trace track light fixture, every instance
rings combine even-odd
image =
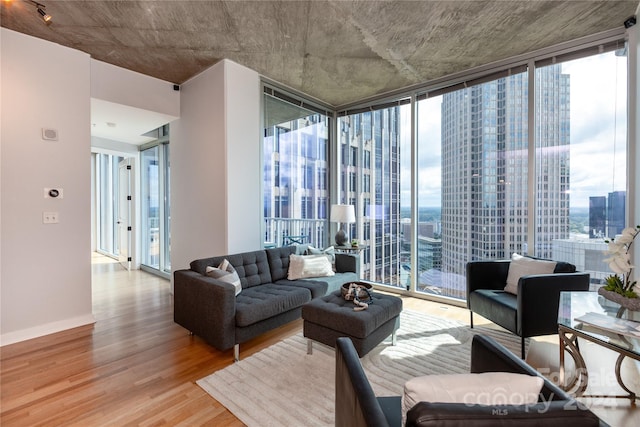
[[[24,0],[30,3],[36,7],[36,10],[46,24],[50,24],[52,21],[52,16],[47,13],[44,9],[46,9],[46,6],[33,0]]]
[[[37,10],[37,11],[42,17],[45,22],[50,22],[52,18],[51,15],[47,14],[43,9],[38,7]]]

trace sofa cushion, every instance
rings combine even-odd
[[[234,285],[235,289],[235,294],[236,296],[241,292],[242,288],[240,280],[237,273],[231,264],[225,259],[218,267],[214,267],[210,266],[206,267],[206,275],[208,276],[222,281]]]
[[[245,327],[288,311],[300,307],[311,300],[311,294],[309,290],[303,287],[285,286],[272,283],[268,283],[243,289],[243,292],[237,296],[236,301],[236,315],[235,313],[236,326],[241,327]]]
[[[344,273],[336,273],[332,276],[317,278],[301,279],[304,281],[321,281],[327,284],[327,288],[325,294],[329,294],[339,290],[344,283],[354,282],[359,280],[357,274],[352,272],[346,272]]]
[[[231,255],[208,258],[192,261],[190,265],[192,270],[196,271],[202,274],[206,274],[206,267],[219,265],[226,258],[235,269],[241,281],[243,290],[249,287],[272,282],[269,264],[265,250],[259,250]]]
[[[483,289],[479,289],[470,293],[468,303],[470,307],[473,307],[473,312],[477,313],[510,331],[516,333],[517,329],[517,296],[502,290]]]
[[[274,282],[287,278],[288,271],[289,267],[290,255],[297,253],[297,246],[287,246],[265,250],[270,268],[272,280]]]
[[[553,274],[557,264],[555,261],[541,260],[522,256],[518,254],[514,253],[510,262],[506,285],[504,289],[505,291],[516,295],[518,290],[518,285],[519,279],[523,276],[539,274]]]
[[[344,283],[353,282],[358,280],[356,273],[350,272],[344,273],[336,273],[332,276],[313,278],[308,278],[296,280],[291,280],[285,279],[277,281],[276,284],[292,286],[298,286],[306,288],[310,290],[313,299],[332,293],[340,289]]]
[[[334,275],[331,264],[325,255],[309,255],[303,256],[292,254],[290,258],[288,274],[287,278],[290,280],[295,280],[303,278],[310,278],[332,276]]]
[[[291,280],[285,279],[277,281],[276,284],[284,286],[294,286],[308,289],[311,294],[311,298],[314,299],[323,296],[327,294],[328,285],[326,281],[322,280],[326,278],[318,278],[314,279],[307,279]]]

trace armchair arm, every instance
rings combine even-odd
[[[406,427],[424,427],[431,426],[443,427],[452,426],[467,427],[522,426],[535,426],[542,427],[552,425],[561,425],[565,427],[600,426],[600,419],[587,408],[580,406],[574,400],[564,401],[542,402],[531,405],[472,405],[460,403],[438,403],[420,402],[408,411]]]
[[[335,253],[335,262],[336,272],[340,273],[347,272],[352,272],[356,273],[359,278],[360,276],[360,270],[359,255],[355,254],[343,253]]]
[[[590,277],[588,273],[560,273],[556,274],[523,276],[518,282],[517,317],[518,335],[524,337],[552,334],[556,334],[558,330],[557,325],[560,291],[588,291]]]
[[[406,427],[448,426],[472,427],[514,426],[545,426],[549,425],[578,426],[600,426],[598,417],[548,380],[543,377],[544,383],[538,403],[529,405],[481,405],[475,404],[419,402],[407,412]],[[475,335],[472,342],[471,359],[471,373],[493,372],[508,372],[540,376],[536,370],[493,339],[487,336]]]
[[[510,260],[491,260],[487,261],[472,261],[467,263],[466,268],[467,292],[467,300],[469,300],[469,294],[478,289],[489,289],[500,290],[505,287],[509,269]]]
[[[335,392],[336,396],[335,403],[335,427],[390,427],[389,419],[400,419],[400,399],[395,399],[387,409],[389,413],[386,413],[375,395],[363,369],[357,352],[350,338],[340,337],[336,339],[335,354]]]
[[[220,281],[191,270],[176,270],[174,274],[174,321],[187,329],[194,334],[202,338],[208,343],[220,350],[227,350],[235,345],[235,321],[236,301],[234,285]]]
[[[536,376],[541,376],[534,368],[518,357],[505,347],[490,337],[481,335],[474,335],[472,342],[470,373],[497,372],[503,372],[525,374]],[[546,401],[565,400],[570,400],[572,397],[550,381],[543,377],[544,383],[541,393]]]

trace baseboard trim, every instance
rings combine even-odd
[[[70,329],[95,323],[96,321],[93,315],[89,314],[46,324],[13,332],[6,333],[0,335],[0,347],[56,333]]]

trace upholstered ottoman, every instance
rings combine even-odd
[[[312,342],[316,341],[334,347],[337,337],[349,337],[353,342],[359,356],[362,357],[387,337],[392,334],[392,344],[395,344],[395,333],[399,326],[399,315],[402,310],[402,300],[396,296],[372,293],[373,303],[369,304],[367,309],[360,311],[354,311],[354,302],[345,300],[342,295],[340,289],[321,298],[317,298],[302,306],[303,334],[308,340],[308,353],[312,354]]]

